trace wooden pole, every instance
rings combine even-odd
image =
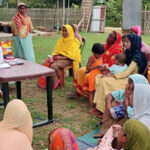
[[[65,22],[65,0],[63,0],[63,21],[62,23],[64,26]]]
[[[69,20],[69,12],[70,4],[70,0],[68,0],[68,5],[67,18],[67,23],[66,21],[67,25],[69,23],[68,18]]]
[[[57,0],[57,16],[56,14],[57,18],[57,33],[59,33],[59,25],[60,27],[59,22],[59,0]]]
[[[146,21],[147,23],[146,19],[146,15],[147,5],[145,5],[144,16],[144,34],[146,34]]]

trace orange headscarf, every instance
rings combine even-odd
[[[120,54],[118,53],[122,53],[121,38],[122,40],[120,33],[118,32],[116,32],[117,36],[117,38],[115,42],[112,46],[108,48],[108,43],[107,43],[104,45],[105,49],[105,51],[103,55],[102,54],[103,63],[105,63],[109,65],[109,67],[113,65],[115,60],[115,55]]]
[[[25,15],[24,16],[20,14],[19,10],[16,15],[13,17],[12,21],[12,25],[11,27],[13,35],[17,35],[21,38],[25,38],[31,29],[33,29],[33,27],[31,19],[29,16]]]
[[[50,147],[49,145],[49,150],[59,150],[57,149],[62,150],[79,150],[79,148],[75,140],[75,138],[73,134],[69,129],[63,128],[58,128],[56,129],[50,133],[49,137],[49,141]]]

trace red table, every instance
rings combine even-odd
[[[42,76],[46,76],[47,88],[47,107],[48,119],[39,123],[33,125],[33,127],[36,127],[44,125],[50,123],[54,121],[53,119],[53,115],[52,98],[52,81],[51,76],[53,76],[55,72],[51,69],[46,67],[45,66],[30,62],[26,60],[18,59],[24,61],[24,63],[23,65],[19,65],[13,66],[10,68],[4,69],[0,69],[0,81],[2,84],[3,97],[4,103],[5,108],[6,106],[9,101],[9,86],[8,82],[13,81],[15,81],[16,82],[17,96],[18,99],[21,99],[21,80],[25,80],[42,77]]]

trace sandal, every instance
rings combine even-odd
[[[60,84],[60,80],[58,80],[56,84],[53,86],[53,90],[55,90],[58,86]]]
[[[100,112],[98,110],[94,109],[90,109],[89,112],[90,113],[94,115],[98,115]]]
[[[102,114],[97,114],[97,117],[101,119],[103,119],[104,115]]]

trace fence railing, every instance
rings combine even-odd
[[[62,18],[63,13],[63,9],[50,9],[36,8],[32,8],[34,9],[29,9],[28,8],[27,13],[31,18],[35,29],[36,28],[40,26],[44,27],[49,30],[53,30],[54,28],[54,26],[61,26],[63,22],[63,16]],[[70,8],[66,8],[65,13],[65,23],[72,24],[74,23],[77,24],[79,23],[83,16],[83,13],[81,9]],[[8,8],[10,9],[4,8],[0,8],[0,21],[8,21],[8,22],[12,20],[12,18],[16,13],[16,9]],[[142,32],[145,34],[150,34],[150,11],[143,11],[142,14]]]
[[[142,14],[142,28],[143,34],[150,34],[150,11],[143,11]]]
[[[63,9],[48,9],[35,8],[31,9],[28,9],[27,12],[28,16],[30,16],[32,20],[34,27],[36,28],[40,26],[44,27],[50,30],[53,30],[54,26],[61,26],[63,22],[63,17],[62,18],[63,13]],[[65,13],[65,20],[64,22],[70,24],[74,24],[72,23],[78,24],[80,21],[82,17],[82,10],[80,9],[70,8],[66,8]],[[11,21],[13,16],[16,14],[16,9],[8,8],[10,9],[4,8],[0,8],[0,21]]]

